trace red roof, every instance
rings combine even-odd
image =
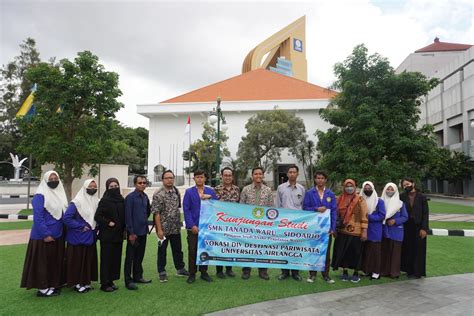
[[[263,69],[257,69],[204,87],[176,97],[160,103],[182,103],[205,102],[213,102],[218,97],[226,101],[242,101],[265,100],[283,100],[306,99],[329,99],[333,97],[337,94],[335,91],[325,88],[294,78]]]
[[[441,42],[438,37],[436,37],[433,43],[427,46],[422,48],[415,51],[415,53],[426,52],[430,52],[451,51],[463,51],[468,49],[474,45],[465,44],[449,43],[445,42]]]

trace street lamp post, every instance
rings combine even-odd
[[[221,104],[221,98],[217,96],[217,107],[209,115],[209,121],[213,126],[217,121],[216,142],[216,161],[215,172],[216,170],[215,184],[219,186],[220,162],[220,148],[221,128],[224,133],[227,129],[225,118],[223,115],[220,104]],[[222,121],[222,127],[221,124],[221,119]]]

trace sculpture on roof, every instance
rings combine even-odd
[[[248,53],[242,65],[242,73],[248,72],[259,68],[263,68],[296,78],[307,82],[307,67],[305,37],[305,15],[262,42]]]

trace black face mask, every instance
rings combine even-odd
[[[120,194],[120,188],[111,188],[107,190],[114,195],[119,194]]]
[[[373,194],[373,190],[365,190],[363,191],[365,195],[369,197]]]
[[[86,190],[87,194],[91,195],[91,196],[95,194],[97,191],[97,189],[93,189],[87,188]]]
[[[413,190],[413,186],[409,186],[404,188],[405,192],[409,193],[410,192]]]
[[[56,189],[54,188],[58,187],[59,183],[59,179],[58,181],[48,181],[47,183],[48,187],[53,188],[51,189]]]

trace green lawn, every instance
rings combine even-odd
[[[444,229],[457,230],[467,229],[474,230],[474,222],[446,222],[434,221],[430,221],[429,226],[429,227],[433,229],[434,228]]]
[[[431,213],[437,213],[458,214],[474,214],[474,207],[468,206],[459,205],[450,203],[441,202],[429,201],[429,209]]]
[[[10,222],[1,222],[0,225],[0,231],[5,230],[11,230],[26,229],[30,229],[32,225],[32,221],[26,220],[18,220],[20,221]]]
[[[20,215],[33,215],[33,210],[31,209],[24,209],[20,210],[17,214]]]
[[[240,280],[240,268],[234,268],[239,277],[234,279],[216,280],[210,284],[198,279],[193,285],[186,284],[185,278],[175,277],[170,252],[168,258],[169,283],[158,283],[156,268],[156,238],[152,234],[148,241],[148,247],[144,263],[145,277],[154,279],[152,284],[140,286],[138,291],[129,291],[125,289],[122,282],[118,282],[120,289],[113,293],[105,293],[98,290],[99,285],[94,283],[96,290],[86,294],[79,294],[65,288],[59,297],[49,298],[35,298],[35,290],[28,291],[19,287],[26,245],[0,246],[0,269],[2,276],[0,315],[33,314],[110,314],[150,314],[175,315],[199,315],[205,313],[253,303],[298,295],[396,281],[385,279],[377,281],[362,280],[358,285],[337,281],[339,273],[331,273],[337,284],[329,285],[321,281],[319,276],[316,283],[296,282],[292,280],[277,281],[278,270],[270,270],[271,281],[264,281],[257,278],[255,268],[249,281]],[[474,238],[430,236],[428,242],[427,272],[429,276],[436,276],[474,272]],[[215,274],[215,267],[210,267],[211,276]],[[307,276],[307,272],[302,272],[302,276]],[[185,238],[182,245],[186,245]]]

